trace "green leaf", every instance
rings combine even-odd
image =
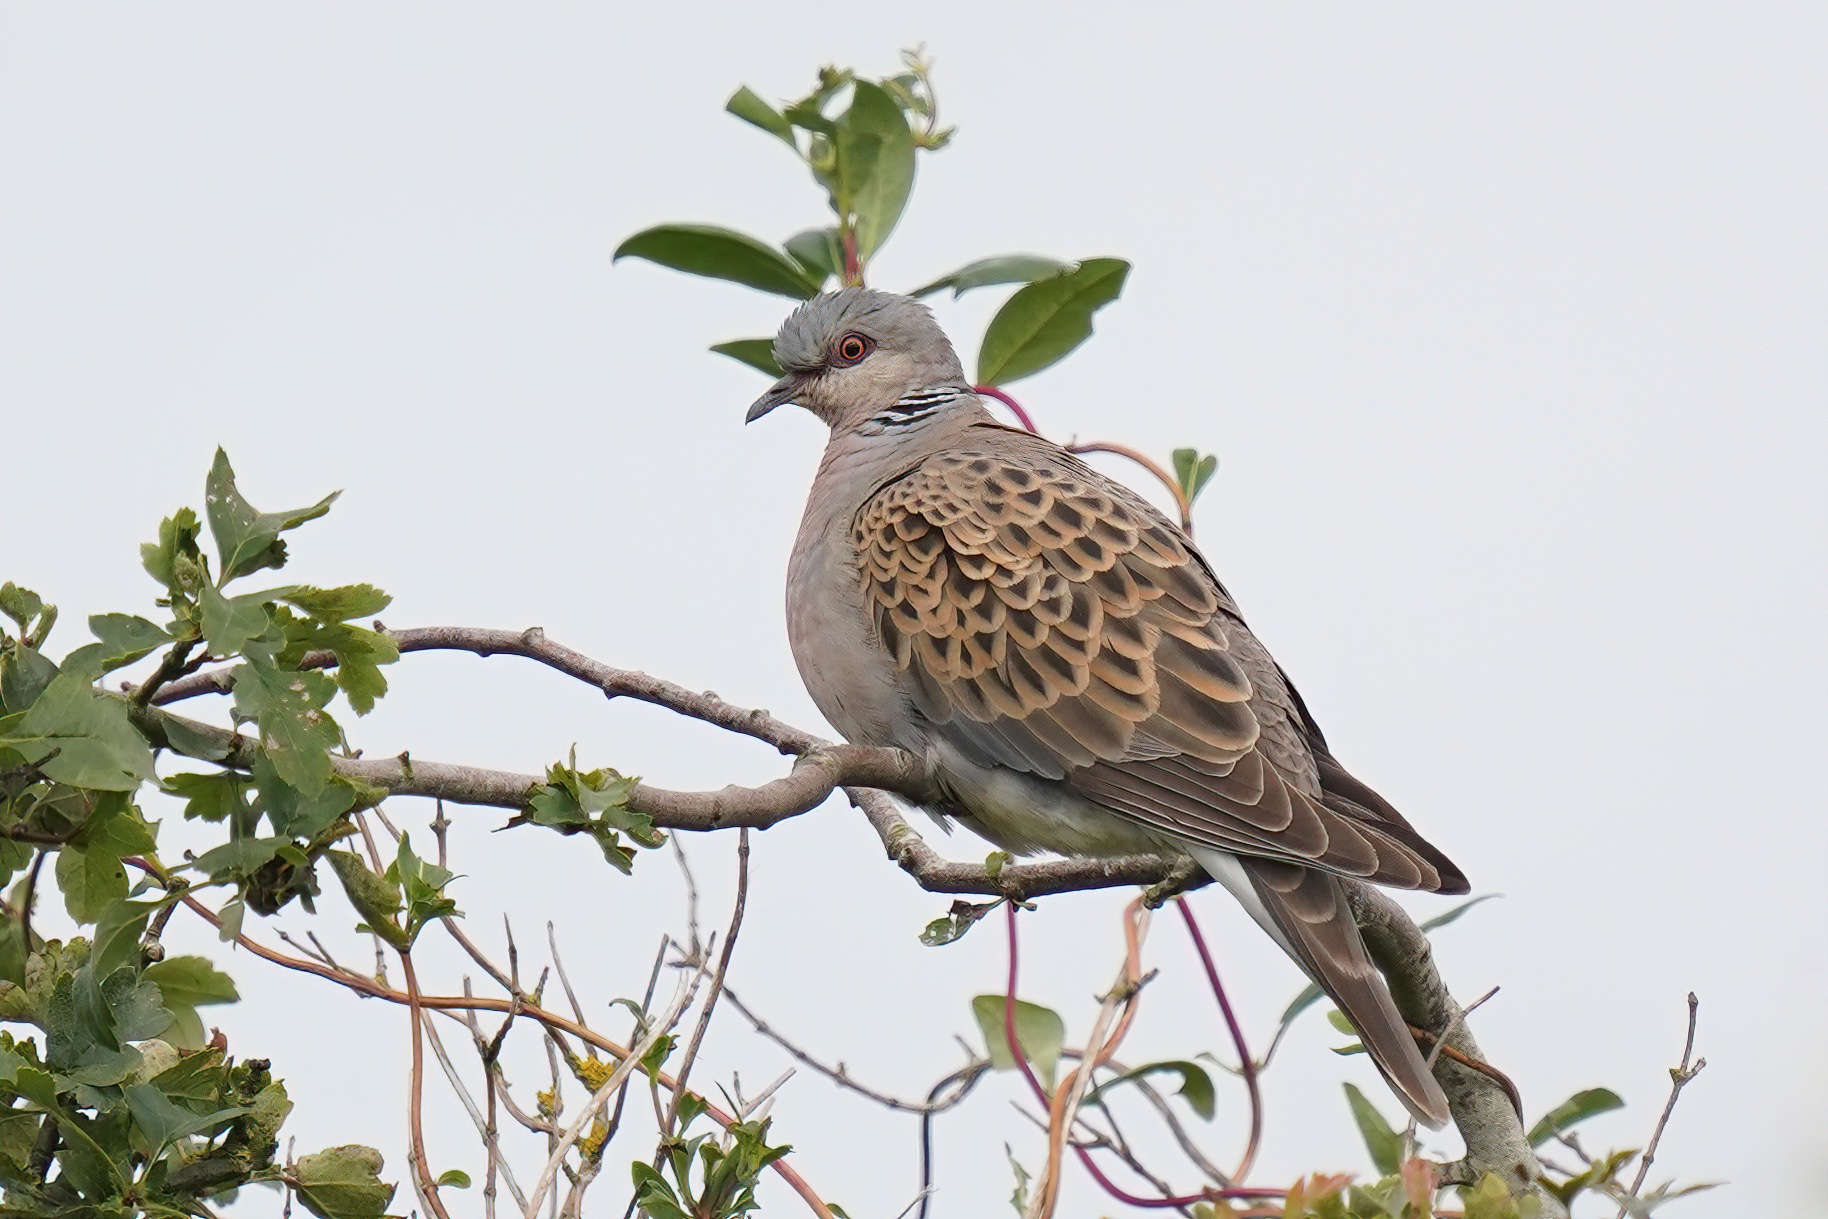
[[[134,1121],[154,1157],[166,1147],[180,1139],[224,1124],[250,1111],[246,1106],[229,1107],[201,1114],[173,1103],[160,1089],[149,1083],[135,1083],[124,1086],[123,1095]]]
[[[124,614],[100,614],[89,617],[88,624],[98,642],[81,647],[72,652],[63,665],[64,669],[81,672],[86,679],[93,680],[105,673],[134,662],[172,641],[172,637],[163,629],[143,618]]]
[[[246,781],[235,772],[222,771],[208,774],[184,773],[169,776],[161,781],[161,790],[186,801],[183,815],[185,819],[218,822],[247,811]]]
[[[336,689],[334,681],[320,672],[286,672],[257,652],[235,670],[233,695],[237,714],[258,724],[267,755],[282,778],[307,795],[317,795],[329,781],[332,771],[328,751],[340,742],[340,729],[323,708]]]
[[[855,217],[855,232],[859,257],[867,259],[884,243],[898,221],[911,192],[915,171],[915,142],[901,105],[881,86],[862,80],[855,81],[850,107],[838,121],[835,139],[842,193]]]
[[[98,917],[92,941],[91,956],[97,975],[105,977],[121,966],[138,963],[140,944],[150,917],[160,907],[159,903],[123,900],[111,903]]]
[[[40,617],[45,607],[41,598],[34,592],[9,582],[0,585],[0,613],[13,620],[21,636],[28,633],[34,620]]]
[[[792,258],[757,239],[729,229],[708,225],[672,224],[650,228],[627,238],[616,250],[612,260],[632,256],[692,274],[735,282],[767,292],[803,300],[817,294],[821,286]]]
[[[386,634],[341,622],[300,619],[281,609],[277,617],[284,630],[287,645],[277,659],[282,669],[296,670],[307,652],[321,649],[333,653],[337,659],[334,680],[359,716],[371,711],[376,700],[385,694],[388,686],[379,666],[395,663],[400,655],[397,644]]]
[[[471,1179],[467,1173],[460,1169],[448,1169],[438,1177],[436,1183],[440,1187],[447,1187],[461,1189],[467,1189],[471,1187]]]
[[[239,655],[249,643],[265,634],[269,625],[269,615],[262,602],[268,599],[268,594],[254,594],[229,598],[211,585],[206,584],[198,589],[198,601],[201,614],[201,628],[204,640],[210,651],[220,656]]]
[[[1172,458],[1177,484],[1190,507],[1194,503],[1217,469],[1218,461],[1216,455],[1200,455],[1197,450],[1190,448],[1179,448],[1173,451]]]
[[[165,1035],[167,1040],[181,1049],[194,1051],[202,1048],[205,1041],[203,1024],[197,1008],[239,1002],[238,992],[232,979],[215,968],[207,958],[193,955],[168,957],[142,970],[142,978],[158,985],[164,1007],[173,1017],[173,1026]]]
[[[793,128],[781,114],[746,86],[742,86],[727,100],[725,108],[727,112],[777,137],[798,151],[793,134]]]
[[[1126,1082],[1137,1080],[1152,1074],[1170,1072],[1178,1074],[1182,1081],[1178,1092],[1202,1119],[1211,1121],[1216,1112],[1216,1092],[1209,1073],[1197,1064],[1182,1059],[1147,1064],[1133,1069],[1093,1089],[1086,1097],[1087,1104],[1096,1101],[1106,1092]]]
[[[79,923],[95,922],[111,905],[126,898],[130,885],[119,854],[105,849],[84,850],[68,844],[58,852],[54,873],[68,913]]]
[[[1529,1131],[1530,1146],[1539,1146],[1588,1118],[1624,1107],[1624,1101],[1615,1093],[1603,1087],[1580,1091],[1545,1114]]]
[[[783,242],[784,249],[804,267],[823,281],[842,275],[843,259],[837,228],[830,226],[801,231]]]
[[[39,698],[59,673],[59,667],[39,651],[23,643],[17,643],[0,651],[0,716],[23,711]]]
[[[1356,1086],[1346,1083],[1344,1087],[1353,1116],[1375,1167],[1380,1174],[1387,1175],[1395,1173],[1399,1170],[1402,1158],[1403,1138]]]
[[[58,674],[9,730],[0,734],[0,745],[9,746],[55,781],[99,791],[133,791],[152,774],[151,747],[132,725],[125,703],[98,693],[78,674]]]
[[[272,513],[259,513],[237,490],[235,476],[225,451],[219,447],[206,482],[206,515],[221,560],[221,584],[264,568],[280,568],[286,560],[285,544],[280,535],[326,513],[340,492],[334,492],[310,507]]]
[[[396,1188],[381,1181],[379,1175],[384,1163],[380,1152],[366,1146],[345,1145],[303,1157],[297,1163],[295,1172],[299,1199],[310,1212],[322,1219],[385,1219],[386,1210]]]
[[[194,587],[201,575],[201,552],[196,543],[202,527],[195,511],[186,506],[161,522],[158,542],[142,544],[140,550],[143,567],[154,580],[175,594]]]
[[[1078,347],[1092,334],[1092,314],[1119,296],[1131,265],[1116,258],[1087,259],[1072,270],[1033,282],[1016,292],[991,320],[980,349],[977,380],[979,384],[1004,385],[1046,369]]]
[[[406,920],[406,943],[409,948],[423,927],[434,919],[460,914],[454,902],[442,892],[455,875],[450,870],[417,856],[410,847],[410,834],[401,834],[396,859],[387,871],[386,879],[399,887],[404,897]]]
[[[274,836],[236,839],[200,854],[191,863],[192,868],[205,876],[245,878],[275,857],[281,847],[290,844],[290,838]]]
[[[1050,1009],[1017,999],[1013,1013],[1017,1043],[1043,1082],[1051,1089],[1065,1035],[1065,1027],[1060,1017]],[[984,1036],[989,1057],[994,1068],[1000,1070],[1016,1069],[1017,1063],[1010,1051],[1005,1024],[1006,999],[1001,995],[979,995],[972,1000],[973,1014]]]
[[[771,339],[758,338],[734,340],[714,345],[709,348],[712,352],[726,356],[772,377],[780,377],[785,373],[773,356],[773,343]]]
[[[946,945],[958,940],[986,915],[999,906],[1002,902],[973,903],[960,899],[953,902],[948,914],[928,923],[919,936],[920,942],[929,947]]]
[[[996,256],[975,261],[913,291],[909,295],[920,298],[945,289],[951,289],[955,299],[965,292],[976,288],[1017,283],[1026,284],[1044,278],[1073,270],[1076,265],[1040,255],[1017,254]]]
[[[1495,1173],[1487,1172],[1475,1188],[1469,1189],[1462,1187],[1465,1219],[1520,1219],[1519,1205],[1505,1182]]]
[[[1421,924],[1420,929],[1425,932],[1434,930],[1449,925],[1477,906],[1487,901],[1502,897],[1503,894],[1493,893],[1476,896]]]
[[[325,589],[308,586],[297,586],[283,591],[278,598],[296,607],[312,618],[324,622],[341,622],[374,616],[391,604],[392,596],[369,584],[354,584]]]
[[[548,768],[548,783],[530,794],[525,810],[507,824],[538,824],[567,835],[583,832],[594,837],[609,863],[627,875],[632,869],[634,853],[620,843],[619,832],[626,833],[642,847],[653,848],[666,841],[648,817],[626,807],[626,798],[638,780],[607,768],[583,772],[575,767],[575,750],[570,765],[554,764]]]
[[[357,793],[342,781],[334,780],[315,795],[308,796],[282,779],[268,757],[263,754],[255,759],[251,770],[259,793],[259,804],[275,833],[281,837],[312,840],[357,804]]]

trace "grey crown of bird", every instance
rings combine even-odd
[[[926,811],[960,821],[1009,852],[1089,856],[1168,851],[1192,856],[1348,1015],[1373,1061],[1418,1120],[1437,1128],[1448,1120],[1447,1102],[1366,951],[1340,878],[1449,894],[1467,891],[1465,876],[1390,805],[1336,762],[1301,699],[1191,541],[1144,499],[1042,437],[997,423],[973,389],[951,345],[925,305],[896,294],[852,287],[810,299],[783,323],[772,349],[785,374],[747,412],[750,422],[791,401],[831,427],[789,565],[786,601],[791,650],[808,691],[827,721],[852,743],[903,748],[928,760],[946,798]]]

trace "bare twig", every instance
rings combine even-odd
[[[481,996],[444,996],[419,994],[417,1001],[422,1010],[468,1010],[507,1013],[514,1017],[534,1020],[549,1032],[565,1032],[621,1061],[630,1058],[630,1051],[616,1042],[561,1015],[530,1002]],[[410,1007],[412,1000],[407,994],[360,975],[339,973],[315,961],[285,955],[240,933],[234,942],[262,959],[285,968],[330,980],[360,995]],[[785,1159],[772,1162],[769,1168],[787,1182],[820,1219],[833,1219],[832,1213],[812,1188]],[[222,927],[221,917],[188,894],[180,899],[185,906],[218,930]],[[736,1120],[719,1107],[700,1097],[706,1116],[726,1128]],[[656,1071],[653,1077],[659,1087],[671,1089],[676,1083],[666,1072]],[[130,856],[122,861],[145,869],[145,862]]]
[[[715,971],[712,975],[710,989],[677,1072],[676,1082],[661,1133],[663,1138],[671,1134],[677,1121],[680,1105],[686,1093],[685,1087],[723,988],[746,909],[749,880],[750,838],[747,828],[739,832],[737,850],[737,882],[732,912]]]
[[[677,1022],[692,999],[706,972],[702,965],[696,972],[681,978],[674,1000],[661,1020],[650,1023],[648,1034],[618,1065],[587,1101],[577,1116],[558,1138],[524,1211],[525,1219],[536,1219],[539,1207],[552,1187],[566,1155],[598,1111],[606,1105],[610,1097],[639,1065],[640,1061]]]
[[[1688,1014],[1686,1039],[1680,1064],[1670,1070],[1671,1090],[1648,1143],[1626,1197],[1621,1201],[1617,1219],[1624,1219],[1629,1208],[1629,1200],[1636,1199],[1647,1177],[1661,1139],[1684,1087],[1706,1067],[1706,1058],[1695,1059],[1691,1065],[1696,1033],[1698,1014],[1698,997],[1692,992],[1687,996]]]
[[[420,1018],[434,1055],[482,1140],[489,1163],[490,1177],[498,1170],[509,1190],[524,1208],[525,1198],[507,1163],[500,1154],[499,1141],[492,1116],[485,1119],[458,1073],[428,1013],[421,1013]],[[485,1076],[489,1071],[489,1064],[485,1064]]]

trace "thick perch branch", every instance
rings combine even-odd
[[[999,868],[949,861],[937,854],[905,820],[889,792],[919,804],[945,804],[944,794],[921,758],[897,749],[835,744],[772,717],[640,672],[616,669],[548,640],[537,627],[523,632],[451,627],[386,632],[403,652],[446,650],[530,658],[615,697],[634,698],[760,741],[796,758],[790,774],[754,788],[731,786],[715,791],[681,792],[638,783],[628,792],[627,805],[661,828],[693,832],[745,827],[761,830],[816,808],[840,788],[871,824],[891,859],[927,891],[1023,898],[1109,887],[1150,886],[1156,897],[1206,882],[1186,859],[1154,856],[1054,860]],[[1541,1170],[1508,1095],[1493,1079],[1444,1055],[1434,1067],[1467,1148],[1466,1158],[1445,1167],[1448,1183],[1474,1183],[1489,1171],[1542,1200],[1545,1219],[1566,1219],[1566,1209],[1539,1184]],[[1447,1046],[1475,1060],[1481,1055],[1434,963],[1427,938],[1392,899],[1373,887],[1351,884],[1354,913],[1406,1019],[1424,1030],[1445,1030]],[[404,755],[389,759],[331,758],[336,773],[388,792],[519,811],[544,782],[541,777],[421,760]],[[185,719],[183,726],[206,742],[211,759],[239,769],[251,765],[259,743],[235,732]],[[175,679],[152,700],[156,706],[233,688],[233,668],[218,668]],[[134,713],[154,741],[167,740],[162,722],[171,712],[146,708]],[[301,667],[324,668],[336,664],[331,653],[311,653]]]
[[[1495,1079],[1442,1055],[1433,1067],[1447,1097],[1452,1117],[1467,1149],[1464,1159],[1443,1166],[1443,1184],[1474,1184],[1489,1172],[1496,1173],[1514,1190],[1536,1195],[1546,1219],[1567,1219],[1567,1208],[1539,1182],[1543,1172],[1508,1093]],[[1435,967],[1428,938],[1392,898],[1372,886],[1348,881],[1347,887],[1354,915],[1373,959],[1385,975],[1400,1013],[1412,1024],[1427,1030],[1445,1030],[1445,1044],[1466,1056],[1483,1062],[1483,1055],[1461,1017],[1462,1013]]]

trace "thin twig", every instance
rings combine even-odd
[[[737,850],[737,883],[731,917],[708,994],[677,1072],[673,1098],[669,1106],[661,1133],[664,1139],[672,1134],[685,1092],[685,1087],[723,988],[735,946],[745,914],[749,880],[750,838],[747,828],[739,831]]]
[[[706,972],[702,966],[696,972],[680,979],[675,998],[662,1019],[651,1024],[647,1036],[617,1066],[585,1104],[577,1116],[558,1138],[524,1211],[525,1219],[536,1219],[539,1207],[552,1187],[566,1154],[582,1133],[598,1110],[606,1105],[610,1096],[638,1066],[640,1061],[677,1022],[693,997]]]
[[[1629,1200],[1636,1199],[1647,1177],[1661,1139],[1684,1087],[1706,1066],[1706,1058],[1697,1059],[1690,1065],[1696,1034],[1698,1014],[1698,996],[1691,991],[1687,996],[1688,1014],[1686,1039],[1680,1064],[1670,1070],[1671,1084],[1670,1093],[1641,1159],[1626,1199],[1621,1201],[1617,1219],[1624,1219],[1629,1208]]]
[[[420,994],[417,1004],[425,1010],[469,1010],[508,1013],[514,1017],[534,1020],[551,1033],[565,1032],[623,1061],[631,1052],[614,1041],[567,1018],[531,1002],[475,996],[441,996]],[[409,1007],[412,1001],[408,995],[369,978],[339,973],[314,961],[285,955],[240,933],[234,942],[262,959],[285,968],[330,980],[360,995]],[[771,1163],[768,1167],[790,1185],[820,1219],[834,1219],[831,1212],[810,1185],[784,1158]],[[184,905],[220,931],[222,918],[188,894],[180,898]],[[706,1117],[727,1128],[736,1120],[700,1095]],[[658,1087],[673,1088],[675,1081],[665,1072],[657,1071],[652,1075]],[[145,869],[145,861],[129,856],[122,861]]]
[[[482,1140],[489,1160],[491,1176],[498,1166],[504,1181],[517,1201],[524,1207],[525,1198],[507,1163],[500,1155],[499,1142],[492,1118],[485,1119],[452,1062],[428,1013],[421,1013],[420,1018],[434,1055]]]

